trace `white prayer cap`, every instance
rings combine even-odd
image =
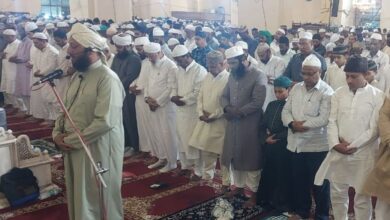
[[[68,21],[69,24],[73,24],[77,22],[77,19],[73,18],[70,18]]]
[[[164,36],[164,32],[161,28],[157,27],[156,26],[153,30],[153,36],[159,37],[157,36]]]
[[[115,35],[118,31],[116,30],[118,29],[112,26],[110,27],[106,30],[106,34],[110,36]]]
[[[69,27],[69,24],[65,22],[62,21],[57,23],[57,27],[60,28]]]
[[[170,25],[166,23],[165,22],[162,26],[162,28],[167,29],[171,28],[170,27]]]
[[[208,27],[203,27],[202,30],[203,32],[208,33],[213,33],[214,32],[212,28]]]
[[[331,32],[327,32],[326,31],[325,36],[331,37],[332,33]]]
[[[92,25],[90,28],[95,31],[100,31],[100,26],[98,25]]]
[[[353,27],[350,31],[351,33],[355,33],[356,31],[355,27],[354,29]]]
[[[281,32],[284,36],[286,34],[285,30],[281,28],[280,28],[277,30],[277,32]]]
[[[214,34],[217,36],[217,37],[223,33],[219,31],[218,31]]]
[[[125,29],[134,29],[135,28],[133,24],[127,24],[122,27]]]
[[[381,34],[377,33],[373,33],[370,38],[373,39],[377,40],[382,41],[382,39],[383,39]]]
[[[41,32],[37,32],[36,34],[35,32],[32,38],[35,39],[48,40],[48,38],[45,34]]]
[[[333,42],[334,43],[340,40],[340,35],[336,33],[332,34],[332,36],[330,38],[330,42]]]
[[[149,23],[147,25],[146,23],[146,28],[149,28],[147,29],[151,28],[155,27],[155,25],[150,23]]]
[[[374,33],[378,33],[380,31],[378,29],[374,29],[373,31]]]
[[[228,59],[243,55],[244,53],[243,49],[241,49],[243,48],[238,46],[234,46],[230,48],[225,51],[226,60],[227,59]]]
[[[134,40],[134,45],[137,46],[142,46],[150,43],[149,39],[147,38],[149,37],[144,36],[143,37],[139,37]]]
[[[321,28],[320,30],[319,28],[319,33],[325,33],[327,31],[325,29]]]
[[[293,38],[291,42],[294,43],[298,43],[299,41],[299,39],[297,38]]]
[[[247,50],[248,50],[248,44],[246,42],[242,41],[237,41],[235,44],[235,46],[240,46],[242,49]]]
[[[194,25],[190,24],[186,25],[185,28],[186,30],[195,31],[196,29],[196,27]]]
[[[15,30],[11,29],[7,29],[3,31],[3,35],[8,35],[15,36],[17,34]]]
[[[304,32],[306,30],[303,28],[298,28],[297,30],[298,34],[300,32]]]
[[[36,23],[37,27],[38,26],[46,25],[44,24],[46,23],[41,20],[38,20]]]
[[[170,38],[167,42],[168,46],[172,46],[175,45],[180,44],[179,40],[178,40],[175,38]]]
[[[343,27],[339,27],[339,30],[337,31],[342,32],[344,30]]]
[[[271,48],[270,47],[267,43],[260,43],[257,48],[257,50],[256,48],[257,53],[263,53]]]
[[[102,51],[104,48],[104,44],[106,41],[106,39],[102,38],[99,34],[90,29],[86,26],[80,23],[77,23],[73,25],[71,30],[68,35],[69,39],[73,39],[86,48],[90,48],[96,51]]]
[[[45,28],[48,29],[55,29],[55,25],[53,23],[49,23],[47,24],[46,24]]]
[[[36,30],[38,27],[35,23],[31,22],[26,22],[25,25],[25,30],[26,32],[30,32]]]
[[[173,58],[183,56],[189,53],[188,48],[183,45],[178,45],[173,49],[172,53],[172,57],[175,57]]]
[[[113,23],[109,26],[117,29],[119,28],[119,25],[116,23]]]
[[[369,31],[367,30],[363,30],[362,33],[369,33]]]
[[[145,44],[144,47],[144,51],[147,53],[157,53],[161,51],[161,47],[160,44],[152,42],[151,43]]]
[[[182,32],[180,30],[171,28],[172,29],[169,29],[168,33],[173,34],[177,34],[182,35]]]
[[[309,57],[308,55],[304,61],[303,60],[302,67],[304,66],[308,66],[321,68],[321,62],[314,54],[310,54]]]
[[[133,32],[134,31],[128,30],[124,33],[129,34],[132,36],[135,36],[135,33]]]
[[[132,44],[132,39],[131,35],[127,34],[117,34],[112,37],[112,39],[115,45],[122,46],[128,46]]]
[[[329,52],[333,51],[333,50],[336,46],[336,44],[332,42],[328,43],[325,47],[327,52]]]
[[[314,35],[310,32],[300,32],[299,35],[299,39],[303,39],[312,40],[313,36]]]

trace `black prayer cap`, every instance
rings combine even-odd
[[[314,40],[321,40],[321,38],[320,34],[316,33],[318,34],[314,34],[312,38]]]
[[[368,70],[372,71],[376,71],[375,72],[378,70],[377,63],[376,65],[375,61],[371,60],[368,60]]]
[[[362,57],[359,55],[354,55],[350,57],[347,62],[344,69],[345,72],[356,73],[366,73],[368,70],[368,62],[367,58],[363,57]]]
[[[348,53],[348,47],[345,45],[338,45],[335,47],[334,48],[332,52],[334,54],[343,55],[347,53]]]
[[[279,39],[279,43],[286,44],[290,45],[289,44],[289,39],[285,36],[281,36]]]

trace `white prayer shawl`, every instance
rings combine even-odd
[[[206,77],[203,81],[198,97],[197,102],[197,113],[199,117],[203,115],[203,111],[209,112],[210,114],[209,118],[216,119],[212,122],[208,123],[198,120],[192,135],[189,142],[190,146],[192,146],[200,150],[215,153],[220,155],[222,152],[224,141],[225,133],[227,122],[225,118],[223,117],[224,113],[223,108],[220,101],[223,91],[228,81],[229,76],[229,72],[224,70],[215,77],[212,74],[208,73]]]
[[[340,67],[336,64],[337,65],[332,65],[328,67],[328,69],[325,74],[324,81],[330,86],[331,86],[334,91],[343,86],[347,86],[346,75],[346,74],[344,71],[344,66]]]
[[[191,39],[186,39],[185,43],[184,41],[184,46],[186,46],[190,53],[191,52],[192,52],[193,49],[197,48],[197,46],[195,42],[195,38],[194,37]]]
[[[15,84],[16,72],[17,64],[10,62],[9,63],[9,58],[15,55],[17,51],[18,47],[20,43],[20,40],[16,39],[16,40],[6,46],[5,50],[4,48],[4,53],[6,53],[6,58],[2,60],[2,72],[1,85],[0,87],[1,91],[5,92],[9,94],[14,94],[15,88]]]
[[[56,115],[54,107],[52,106],[56,101],[52,91],[48,84],[43,84],[32,88],[30,102],[30,112],[35,118],[55,120],[56,119]],[[41,78],[33,76],[33,74],[38,70],[40,70],[40,74],[45,75],[50,73],[55,70],[58,66],[57,62],[58,56],[58,50],[49,44],[43,50],[39,50],[34,45],[31,50],[31,62],[33,66],[32,73],[31,85],[35,82]]]
[[[156,155],[160,159],[167,159],[169,163],[174,164],[177,160],[177,145],[178,143],[176,131],[176,110],[174,105],[170,100],[170,95],[176,83],[176,78],[175,74],[177,70],[176,64],[165,56],[156,64],[152,65],[148,74],[144,90],[145,97],[150,97],[156,100],[156,101],[159,106],[156,111],[153,112],[149,110],[149,119],[150,125],[147,129],[153,133],[150,147],[152,155]]]
[[[172,91],[171,96],[182,96],[181,101],[185,102],[185,106],[176,106],[176,124],[179,143],[179,151],[180,153],[184,152],[187,159],[196,159],[200,157],[199,150],[189,146],[189,140],[192,134],[198,120],[197,105],[197,99],[203,79],[207,76],[207,72],[205,68],[194,61],[185,69],[179,68],[176,74],[177,83],[175,87]]]
[[[315,184],[322,185],[324,179],[329,179],[329,181],[344,184],[348,184],[353,187],[359,193],[368,175],[372,170],[379,144],[379,136],[377,123],[379,115],[379,111],[382,106],[384,99],[384,94],[378,89],[368,84],[363,88],[357,90],[355,94],[351,91],[348,86],[344,86],[338,89],[331,98],[331,111],[329,119],[329,123],[327,128],[328,134],[329,152],[319,169],[316,175]],[[351,155],[342,155],[332,148],[340,143],[339,138],[343,138],[346,142],[350,143],[349,148],[355,147],[359,150]]]
[[[286,67],[286,66],[283,60],[279,57],[272,55],[270,59],[267,64],[262,63],[264,62],[259,61],[258,64],[258,69],[264,73],[265,73],[268,79],[275,79],[282,75]],[[265,111],[267,106],[269,102],[276,100],[276,97],[274,92],[274,88],[273,84],[268,83],[266,86],[267,90],[266,91],[266,98],[263,107],[263,111]]]

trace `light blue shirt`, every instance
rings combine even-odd
[[[288,135],[288,144],[287,149],[293,152],[321,152],[328,151],[327,131],[327,127],[330,110],[330,103],[333,90],[330,86],[320,79],[314,87],[308,91],[305,86],[304,82],[297,83],[291,90],[289,96],[282,112],[282,121],[286,127],[291,121],[306,121],[303,125],[309,128],[309,130],[305,132],[297,132],[293,133],[289,128]]]

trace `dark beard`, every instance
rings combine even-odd
[[[116,56],[120,59],[124,59],[131,53],[129,51],[125,50],[124,51],[118,52]]]
[[[237,70],[235,71],[233,71],[231,72],[235,78],[240,78],[245,75],[246,71],[245,67],[241,62]]]
[[[86,51],[84,54],[79,57],[74,61],[72,61],[73,67],[79,72],[83,72],[87,71],[90,65],[91,64],[89,59],[88,54]]]
[[[147,58],[147,57],[144,53],[140,53],[142,54],[139,54],[140,59],[143,60]]]

